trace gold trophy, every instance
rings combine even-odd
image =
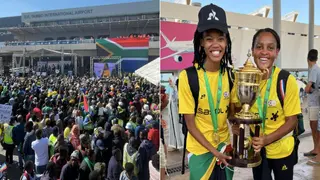
[[[249,50],[248,55],[248,58],[243,67],[236,71],[235,81],[235,85],[237,88],[237,95],[242,107],[241,111],[235,114],[235,116],[229,119],[229,123],[239,125],[240,129],[240,133],[239,136],[235,134],[233,136],[233,150],[230,155],[232,158],[228,163],[233,166],[237,167],[241,167],[250,168],[255,167],[261,164],[261,158],[260,153],[255,153],[252,146],[250,135],[250,126],[255,126],[255,132],[251,133],[251,136],[259,137],[260,133],[260,126],[262,122],[259,116],[253,113],[249,112],[251,105],[253,105],[256,100],[257,96],[259,92],[259,86],[263,75],[269,71],[264,69],[263,72],[254,66],[250,59],[251,54]]]

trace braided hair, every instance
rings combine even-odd
[[[206,54],[204,48],[205,47],[202,47],[200,43],[202,38],[203,38],[203,31],[201,34],[200,32],[196,30],[194,34],[194,42],[193,40],[194,46],[194,57],[193,64],[197,63],[198,65],[198,69],[201,69],[205,70],[204,67],[205,60],[206,58]],[[231,66],[233,63],[232,64],[231,53],[231,44],[232,46],[230,35],[229,33],[226,34],[227,40],[227,45],[225,53],[220,62],[220,70],[223,74],[228,66],[228,62]]]

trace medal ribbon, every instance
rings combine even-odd
[[[267,86],[264,98],[263,109],[262,107],[260,91],[259,90],[259,94],[257,100],[259,115],[262,121],[262,125],[263,133],[265,132],[265,123],[267,112],[268,102],[270,91],[272,80],[273,73],[274,71],[274,66],[272,69],[271,75],[267,81]]]
[[[211,117],[214,130],[214,133],[217,133],[218,131],[217,113],[216,113],[212,95],[211,90],[209,83],[209,81],[205,70],[204,75],[205,79],[206,89],[208,95],[208,99],[210,110]],[[216,106],[218,111],[219,111],[219,106],[221,97],[222,87],[222,75],[220,71],[219,72],[218,84],[217,95],[217,99]]]

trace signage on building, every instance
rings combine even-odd
[[[67,11],[53,12],[35,13],[36,14],[24,14],[23,17],[26,20],[30,19],[47,18],[51,17],[68,16],[78,16],[84,14],[92,14],[93,10],[94,9],[87,9],[83,10],[71,10]]]
[[[155,13],[159,12],[159,2],[155,1],[147,1],[145,2],[125,3],[119,4],[105,5],[89,7],[75,8],[55,10],[45,11],[34,12],[22,13],[21,18],[22,22],[26,23],[35,22],[43,22],[48,21],[65,20],[82,19],[102,17],[119,16],[131,15],[140,14],[146,14]],[[134,8],[132,8],[134,3]]]

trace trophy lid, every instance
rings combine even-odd
[[[242,72],[249,72],[258,73],[262,73],[260,72],[262,71],[255,67],[255,66],[252,62],[250,58],[251,56],[250,50],[249,50],[247,55],[248,57],[248,58],[245,63],[244,66],[245,67],[240,68],[239,71]]]

